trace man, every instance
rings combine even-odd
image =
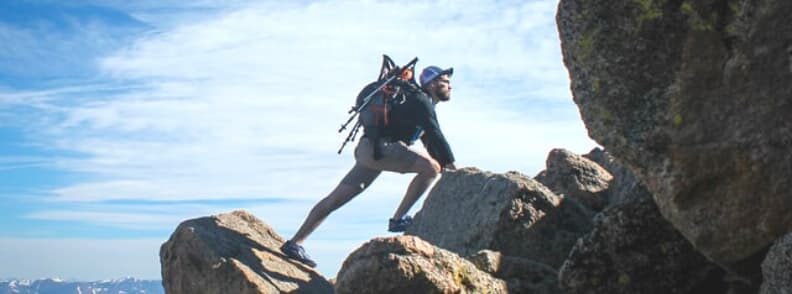
[[[289,257],[312,267],[316,266],[300,244],[312,233],[329,214],[346,203],[366,189],[382,171],[388,171],[402,173],[417,173],[409,185],[402,201],[389,222],[389,232],[404,232],[413,219],[406,214],[437,177],[443,169],[450,170],[456,169],[452,152],[439,126],[434,108],[438,102],[450,100],[450,80],[454,68],[442,69],[436,66],[429,66],[423,70],[420,76],[421,90],[417,90],[402,103],[395,106],[390,110],[389,123],[377,140],[372,140],[371,134],[364,134],[354,152],[356,161],[354,166],[331,193],[315,205],[295,235],[281,247],[281,251]],[[422,140],[425,150],[412,145],[418,138]],[[374,155],[375,144],[379,148],[377,160]]]

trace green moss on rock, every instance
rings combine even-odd
[[[600,29],[598,28],[594,28],[586,31],[583,35],[579,40],[577,46],[578,53],[577,55],[580,61],[584,61],[589,60],[593,53],[594,49],[595,38],[599,35]]]
[[[644,0],[633,0],[633,2],[637,4],[640,12],[637,18],[639,26],[640,27],[644,22],[654,20],[659,18],[663,16],[663,13],[659,6],[657,2],[662,2],[664,1]]]
[[[618,279],[618,283],[624,285],[630,284],[631,283],[631,279],[630,276],[624,273],[621,273]]]

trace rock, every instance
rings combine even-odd
[[[595,162],[609,172],[614,177],[608,187],[608,205],[617,205],[625,202],[632,201],[642,196],[650,194],[644,185],[642,185],[632,172],[607,152],[599,148],[595,148],[583,156]]]
[[[614,179],[609,187],[610,205],[614,206],[636,201],[644,201],[652,197],[650,193],[638,180],[631,171],[622,165],[619,160],[613,157],[607,152],[599,148],[595,148],[590,152],[583,156],[597,163],[610,172],[614,177]],[[717,289],[717,293],[727,293],[731,294],[744,293],[755,293],[758,291],[757,278],[746,278],[746,276],[751,277],[758,275],[758,273],[740,274],[733,272],[726,272],[723,277],[723,283],[718,283],[714,282],[710,283],[713,289]],[[764,256],[761,252],[756,256]],[[727,291],[720,291],[726,287]],[[753,264],[749,260],[748,264]]]
[[[167,242],[162,245],[160,252],[163,283],[166,293],[174,294],[215,293],[332,293],[332,287],[328,281],[313,269],[284,257],[278,248],[286,241],[269,226],[245,211],[235,211],[230,213],[188,220],[180,224]]]
[[[772,245],[762,264],[762,270],[764,281],[761,286],[760,294],[783,294],[792,293],[792,234],[786,234]]]
[[[464,256],[470,255],[484,249],[499,251],[506,255],[525,258],[549,265],[554,268],[560,267],[578,237],[588,232],[592,226],[588,210],[572,199],[560,197],[536,181],[516,172],[497,174],[482,171],[475,168],[464,168],[455,171],[444,173],[425,200],[422,208],[416,215],[412,225],[408,229],[406,234],[418,236],[435,245],[452,251]]]
[[[642,293],[646,294],[687,293],[725,293],[726,285],[723,280],[724,273],[718,266],[710,262],[694,249],[692,245],[663,218],[650,195],[644,194],[635,200],[610,207],[596,216],[592,233],[580,238],[559,272],[561,287],[568,293]]]
[[[351,293],[375,293],[379,294],[398,293],[507,293],[505,283],[479,270],[471,263],[455,254],[432,245],[414,236],[397,236],[399,237],[376,238],[369,241],[356,250],[345,260],[336,280],[336,294]]]
[[[608,193],[609,183],[613,180],[613,176],[601,166],[585,157],[575,154],[565,149],[553,149],[550,152],[546,161],[546,170],[540,173],[535,179],[549,188],[556,194],[563,194],[564,196],[576,199],[587,207],[595,211],[600,211],[608,204]]]
[[[564,61],[570,73],[572,93],[590,136],[633,170],[654,196],[662,213],[697,249],[713,260],[736,271],[758,270],[758,266],[734,266],[760,252],[781,236],[792,230],[792,155],[792,122],[789,118],[792,113],[792,44],[786,36],[792,35],[792,0],[748,1],[720,0],[692,0],[680,1],[658,0],[636,1],[608,0],[599,1],[560,0],[557,19]]]
[[[549,266],[523,258],[510,256],[505,256],[498,252],[487,250],[483,250],[471,256],[467,257],[479,269],[507,282],[508,292],[513,293],[554,294],[562,292],[558,286],[557,271]]]

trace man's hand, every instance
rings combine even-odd
[[[455,165],[453,163],[450,163],[446,164],[443,168],[444,171],[452,171],[457,169]]]

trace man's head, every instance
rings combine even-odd
[[[453,74],[453,68],[449,68],[444,70],[436,66],[429,66],[423,70],[420,76],[420,82],[423,89],[432,96],[435,101],[446,101],[450,100],[450,92],[452,88],[450,84],[450,79]]]

